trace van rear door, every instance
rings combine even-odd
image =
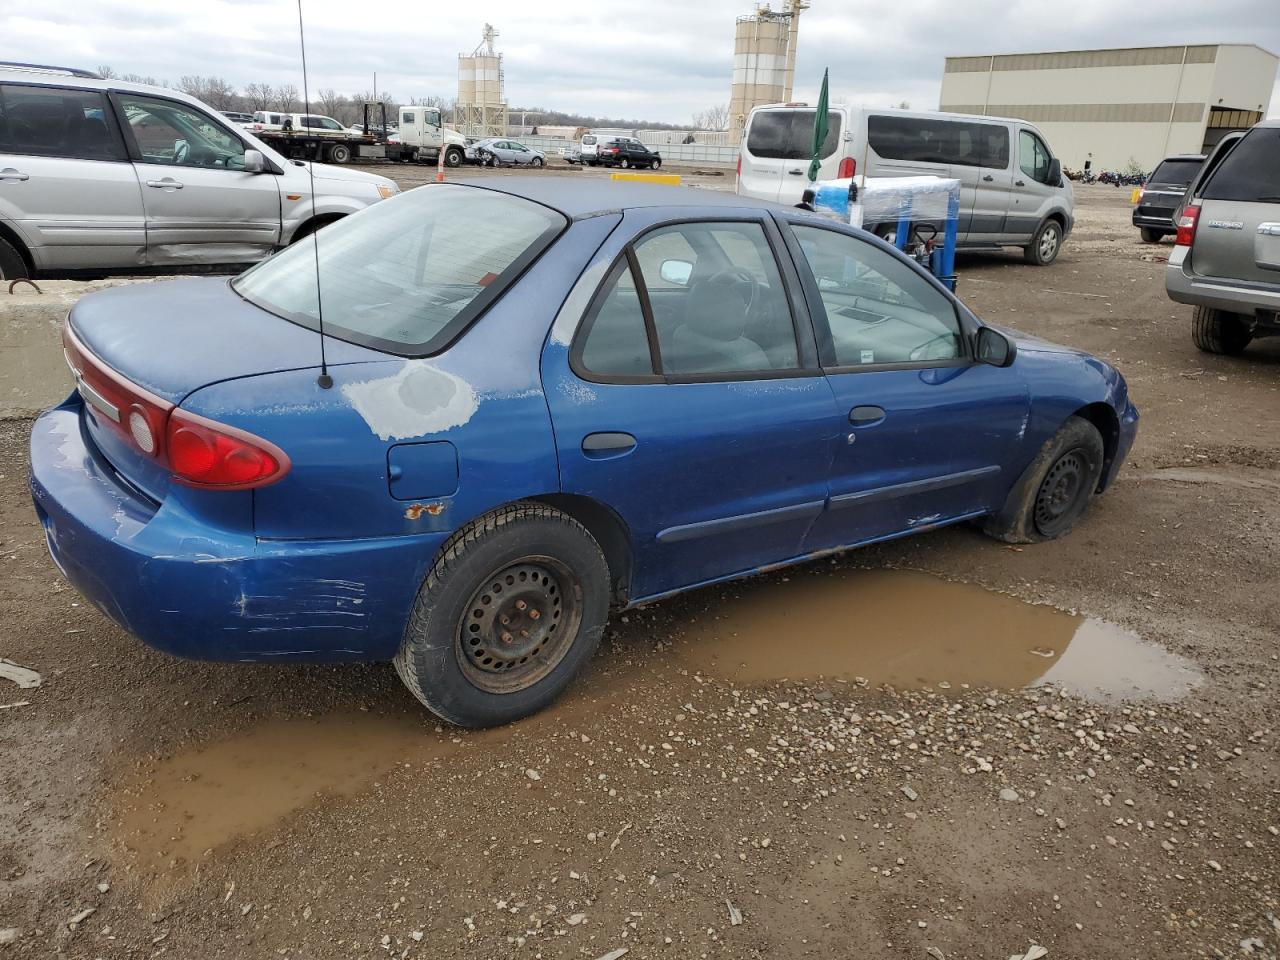
[[[779,107],[755,109],[749,119],[742,146],[742,165],[738,188],[738,194],[792,205],[799,202],[809,182],[807,177],[816,111],[808,108]],[[822,148],[818,180],[829,180],[838,177],[845,124],[844,112],[838,109],[828,111],[828,132]]]

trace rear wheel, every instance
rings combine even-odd
[[[1200,350],[1211,353],[1229,355],[1240,354],[1249,344],[1254,337],[1244,316],[1201,305],[1195,307],[1193,313],[1193,341]]]
[[[449,539],[421,587],[394,666],[408,689],[431,711],[449,722],[473,728],[503,725],[540,710],[556,699],[597,648],[608,612],[609,571],[599,545],[587,530],[563,512],[539,503],[517,503],[477,519]]]
[[[631,166],[629,159],[624,156],[619,162],[619,166],[623,169],[627,169]]]
[[[1083,515],[1101,479],[1105,454],[1103,439],[1097,428],[1087,420],[1073,416],[1045,444],[1011,491],[1001,510],[984,520],[983,531],[998,539],[1013,543],[1031,543],[1057,538],[1069,533]]]
[[[1060,250],[1062,235],[1062,226],[1055,220],[1050,219],[1043,222],[1028,246],[1024,248],[1025,259],[1032,264],[1043,266],[1051,264],[1057,257]]]
[[[1165,234],[1163,231],[1157,229],[1144,227],[1140,229],[1142,241],[1148,243],[1159,243]]]
[[[344,164],[350,161],[352,154],[351,148],[345,144],[333,144],[329,151],[329,161],[335,164]]]
[[[29,278],[30,271],[20,252],[5,239],[0,238],[0,280],[11,281],[17,279]]]

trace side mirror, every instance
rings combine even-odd
[[[1055,158],[1051,160],[1048,173],[1047,184],[1054,186],[1060,186],[1062,179],[1062,168],[1061,161]]]
[[[1013,340],[1006,335],[991,327],[981,327],[977,333],[976,342],[976,357],[979,362],[998,367],[1007,367],[1012,364],[1016,356],[1016,346]]]
[[[264,155],[259,151],[255,149],[246,149],[244,155],[244,172],[252,174],[260,174],[265,172],[266,168],[266,163]]]
[[[663,261],[660,268],[660,276],[666,282],[682,286],[688,284],[693,268],[693,263],[674,259]]]

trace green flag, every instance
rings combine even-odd
[[[824,69],[824,75],[815,115],[812,148],[812,158],[808,170],[808,178],[810,182],[816,181],[821,163],[823,145],[828,133],[828,71]]]

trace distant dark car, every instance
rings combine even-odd
[[[616,141],[601,144],[598,149],[597,160],[600,164],[623,168],[658,169],[661,165],[661,158],[658,152],[649,150],[645,145],[634,139],[621,139]]]
[[[1167,158],[1157,166],[1140,192],[1138,201],[1133,210],[1132,223],[1140,228],[1142,240],[1149,243],[1158,243],[1164,236],[1175,234],[1177,229],[1174,214],[1180,204],[1188,186],[1199,171],[1205,159],[1205,155],[1180,155]]]

